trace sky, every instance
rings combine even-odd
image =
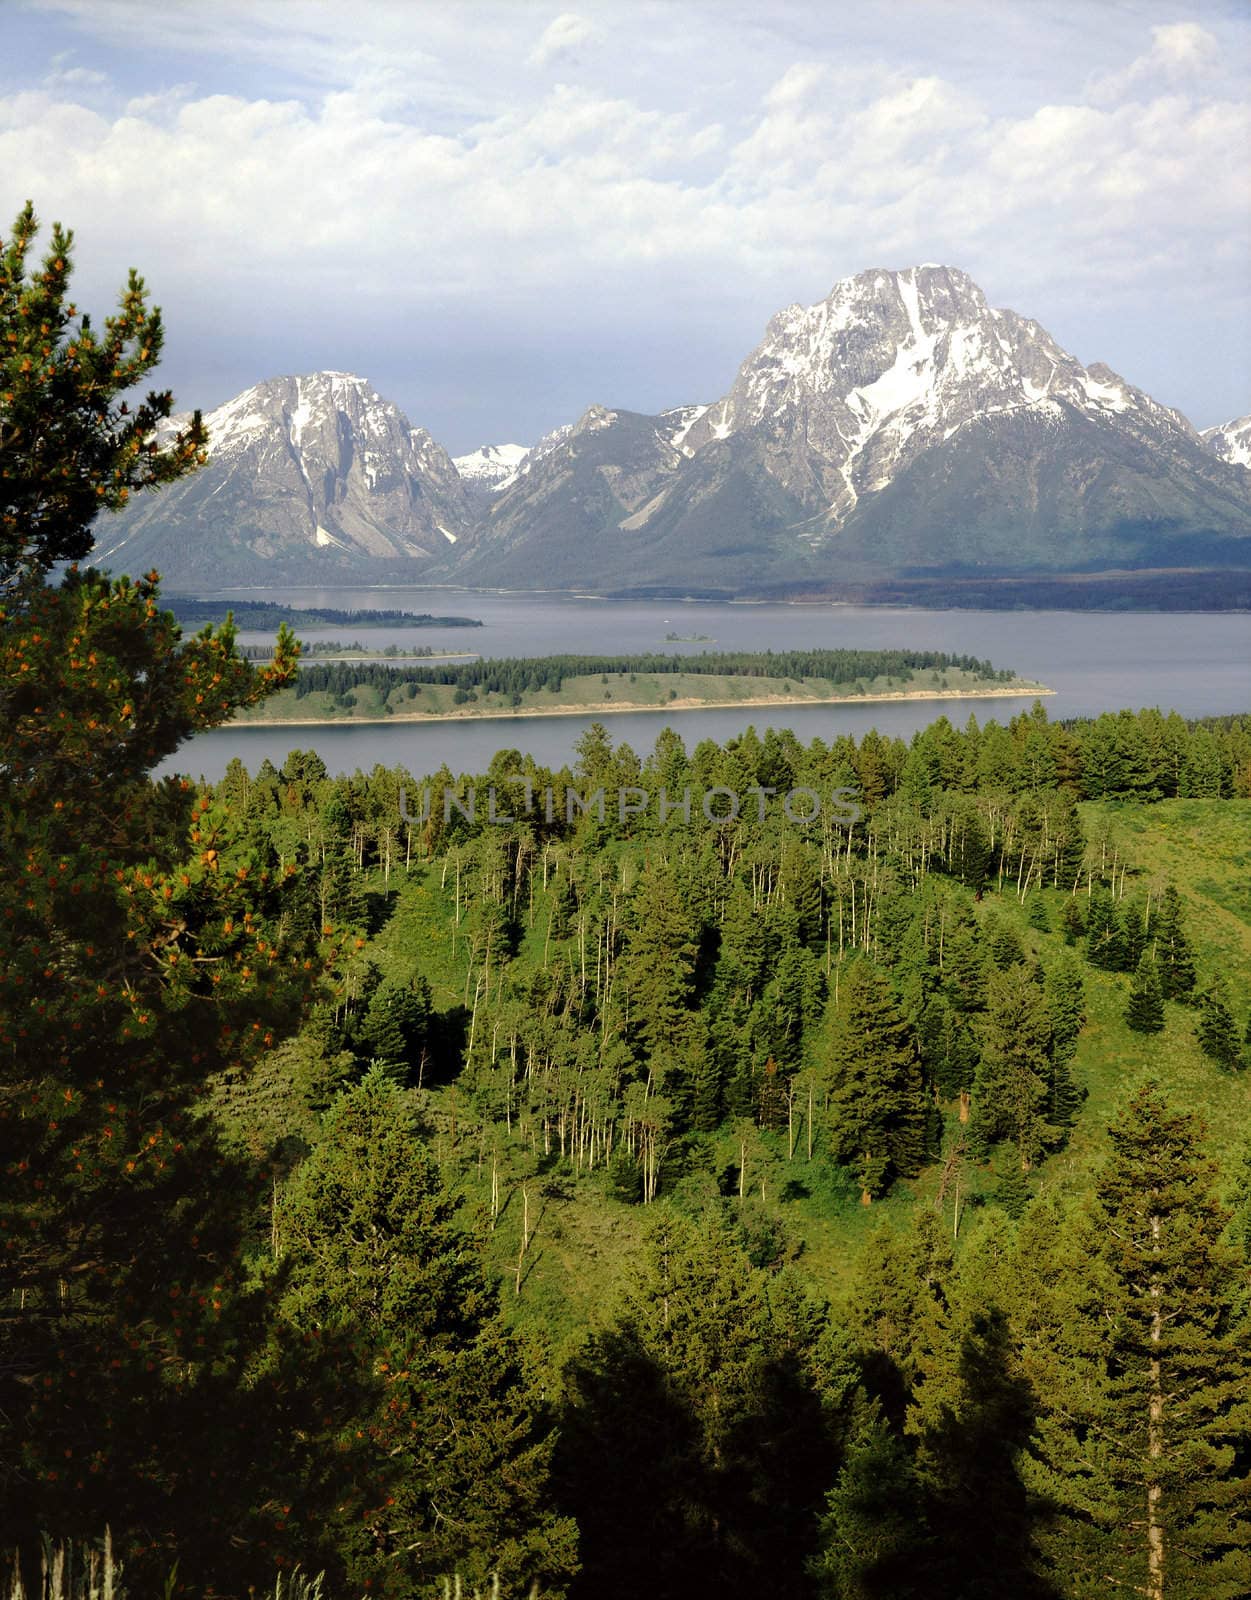
[[[489,441],[528,443],[596,403],[649,412],[720,396],[778,308],[820,300],[842,276],[938,261],[967,270],[995,304],[1034,318],[1085,364],[1101,360],[1202,427],[1251,411],[1251,5],[1242,0],[566,0],[353,0],[0,0],[0,223],[31,198],[40,217],[75,229],[75,298],[98,314],[110,308],[130,266],[140,269],[165,316],[166,352],[156,380],[184,406],[209,409],[265,377],[330,368],[359,373],[455,454]]]

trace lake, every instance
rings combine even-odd
[[[436,652],[470,650],[489,656],[827,648],[914,648],[973,654],[1057,690],[1045,703],[1051,718],[1096,715],[1102,711],[1153,706],[1191,716],[1251,711],[1251,614],[934,611],[906,608],[657,601],[622,602],[549,594],[508,594],[438,589],[274,589],[233,592],[237,598],[263,598],[299,606],[462,614],[482,618],[483,629],[352,629],[351,625],[301,630],[301,637],[430,645]],[[562,763],[595,715],[548,718],[504,717],[455,723],[306,727],[224,728],[197,736],[159,769],[216,779],[235,755],[253,771],[266,756],[278,766],[293,748],[315,748],[332,772],[401,765],[420,777],[446,763],[455,772],[482,772],[499,748],[521,748],[549,766]],[[613,737],[646,754],[663,726],[674,726],[690,749],[704,737],[722,741],[753,723],[758,729],[789,727],[803,740],[876,729],[905,738],[943,714],[962,724],[972,711],[980,720],[1006,719],[1032,702],[1023,699],[926,701],[682,712],[615,713],[602,718]],[[668,633],[710,636],[704,643],[665,641]],[[258,642],[270,636],[240,631],[240,643]]]

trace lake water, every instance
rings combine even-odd
[[[429,645],[436,651],[472,651],[491,656],[827,648],[913,648],[972,654],[1046,684],[1057,692],[1044,701],[1052,718],[1094,715],[1106,710],[1154,706],[1192,716],[1251,711],[1251,615],[971,611],[849,606],[607,601],[587,597],[506,594],[437,589],[278,589],[233,593],[307,607],[396,610],[481,617],[482,629],[329,628],[301,630],[301,637]],[[595,716],[505,717],[454,723],[276,728],[225,728],[197,736],[160,769],[218,778],[234,755],[253,771],[266,756],[278,766],[293,748],[315,748],[332,772],[401,765],[420,777],[446,763],[455,772],[482,772],[498,749],[518,747],[546,764],[561,764]],[[953,721],[1005,719],[1032,703],[1025,699],[961,700],[614,714],[602,718],[613,737],[646,754],[663,726],[674,726],[690,749],[704,737],[723,741],[746,728],[790,727],[803,740],[870,729],[906,737],[944,713]],[[667,633],[710,636],[706,643],[666,642]],[[241,643],[258,642],[268,635],[240,632]]]

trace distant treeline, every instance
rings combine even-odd
[[[748,588],[696,588],[657,584],[643,584],[611,590],[606,597],[615,600],[651,600],[725,602],[740,598],[774,601],[947,609],[1112,611],[1119,612],[1251,611],[1251,568],[1213,570],[1179,570],[1000,577],[956,573],[934,576],[904,576],[854,582],[777,583]]]
[[[822,679],[839,686],[886,677],[906,677],[917,671],[961,670],[987,682],[1009,682],[1014,674],[973,656],[924,651],[815,650],[772,652],[717,652],[683,657],[661,653],[602,656],[561,655],[545,657],[489,659],[401,670],[373,662],[324,663],[305,669],[296,687],[297,698],[319,690],[341,695],[363,684],[387,692],[403,683],[443,685],[489,693],[516,694],[546,690],[558,692],[566,678],[614,674],[687,674],[794,679]]]
[[[314,656],[333,656],[351,652],[363,654],[370,648],[357,639],[347,644],[337,640],[315,640],[303,642],[303,657]],[[393,643],[376,650],[376,654],[386,657],[429,657],[435,654],[434,647],[429,645],[413,646],[401,646]],[[274,654],[274,645],[267,644],[236,646],[237,652],[246,659],[256,661],[271,660]]]
[[[482,620],[461,616],[443,616],[410,613],[398,610],[346,610],[330,608],[294,608],[272,602],[241,600],[224,601],[167,597],[167,607],[183,625],[221,624],[230,611],[239,627],[254,630],[276,630],[284,623],[294,628],[333,625],[371,627],[396,625],[417,628],[442,627],[482,627]]]

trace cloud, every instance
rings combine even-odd
[[[219,0],[240,27],[249,65],[225,75],[230,93],[186,86],[187,50],[121,89],[59,81],[0,99],[0,223],[31,193],[41,214],[77,228],[85,305],[113,295],[129,264],[142,267],[174,330],[203,326],[247,379],[320,365],[365,366],[378,348],[421,389],[434,345],[532,343],[556,362],[639,362],[654,349],[657,391],[692,338],[724,352],[716,378],[680,380],[712,393],[779,305],[824,294],[836,277],[865,268],[943,259],[971,271],[993,299],[1047,320],[1050,307],[1137,303],[1145,349],[1170,317],[1198,370],[1204,316],[1246,316],[1251,240],[1251,171],[1230,154],[1251,145],[1251,109],[1230,72],[1212,61],[1211,32],[1186,22],[1119,37],[1097,87],[1022,79],[1010,94],[955,62],[919,70],[902,49],[833,50],[823,38],[768,34],[729,0],[702,13],[720,24],[701,33],[687,8],[643,0],[554,17],[534,40],[544,13],[516,2],[480,7],[477,36],[433,13],[415,42],[408,6],[367,8],[358,46],[342,28],[340,8],[291,0],[310,21],[302,40],[309,75],[297,82],[254,65],[271,48],[243,0]],[[576,86],[515,69],[529,55],[551,65],[596,34]],[[82,13],[134,27],[149,7],[102,0]],[[191,28],[198,7],[161,12],[166,29]],[[611,370],[595,383],[613,401]]]
[[[542,67],[561,57],[569,55],[594,33],[592,22],[574,13],[563,13],[555,18],[545,29],[527,58],[528,64],[537,67]]]
[[[1197,23],[1185,22],[1153,27],[1151,48],[1122,69],[1097,76],[1090,82],[1089,95],[1095,101],[1114,102],[1132,92],[1168,90],[1209,75],[1220,69],[1220,46],[1214,35]]]
[[[999,117],[948,80],[889,71],[848,76],[820,63],[793,64],[740,117],[746,132],[731,142],[722,125],[589,88],[555,84],[536,97],[446,131],[411,116],[403,89],[382,75],[318,97],[274,99],[174,90],[130,100],[114,116],[80,103],[67,86],[0,101],[0,199],[13,208],[2,173],[22,173],[22,191],[44,196],[42,208],[117,235],[121,216],[129,254],[157,250],[163,271],[198,280],[206,254],[237,274],[273,273],[313,294],[355,272],[363,286],[393,285],[397,260],[414,269],[396,293],[415,308],[456,285],[464,302],[489,291],[505,251],[511,285],[552,286],[600,267],[617,275],[631,262],[667,263],[675,273],[738,272],[800,283],[882,259],[929,259],[939,250],[959,263],[1006,260],[1025,243],[1025,272],[1085,273],[1090,239],[1099,239],[1098,267],[1131,278],[1143,259],[1185,270],[1251,203],[1251,177],[1227,155],[1251,142],[1251,118],[1245,105],[1178,94],[1142,104],[1044,104]],[[1199,47],[1171,30],[1156,30],[1178,59]]]
[[[41,87],[53,92],[89,91],[107,86],[110,81],[106,74],[95,69],[78,66],[62,66],[58,65],[41,79]]]

